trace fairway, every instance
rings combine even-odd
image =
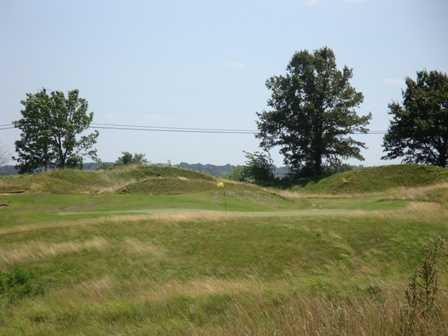
[[[444,184],[360,194],[336,194],[284,191],[228,182],[220,189],[213,180],[208,189],[191,192],[159,192],[159,183],[138,192],[67,193],[29,192],[0,195],[0,203],[7,205],[0,209],[0,268],[4,276],[18,280],[1,294],[0,335],[172,335],[222,335],[237,334],[271,335],[275,331],[282,335],[301,334],[293,327],[314,309],[333,318],[325,306],[358,301],[358,306],[380,316],[380,310],[404,301],[403,292],[409,277],[422,258],[423,247],[432,237],[447,236],[448,211],[445,200],[448,190]],[[360,318],[347,308],[348,320]],[[12,181],[4,179],[1,184],[5,190]],[[440,281],[446,286],[447,278],[444,272]],[[399,328],[391,323],[388,330]],[[368,335],[375,335],[373,326]]]

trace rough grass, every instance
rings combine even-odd
[[[157,181],[157,178],[171,178],[172,181],[179,180],[190,180],[190,179],[210,182],[215,180],[211,176],[183,169],[173,167],[151,166],[132,166],[124,166],[111,169],[95,171],[85,171],[74,169],[69,169],[57,170],[31,175],[24,175],[0,177],[0,193],[41,192],[46,192],[62,194],[73,193],[97,193],[122,189],[127,185],[142,181],[147,181],[152,178],[153,181]]]
[[[0,335],[303,335],[402,335],[400,328],[405,288],[411,275],[422,260],[424,244],[436,236],[448,237],[447,186],[443,184],[412,189],[406,188],[385,193],[332,195],[270,191],[246,185],[226,182],[224,188],[186,190],[174,195],[167,190],[136,190],[121,192],[60,194],[27,192],[22,194],[0,195],[0,203],[9,204],[0,210],[0,279],[8,279],[7,290],[0,291]],[[448,285],[447,262],[440,270],[439,316],[418,321],[419,335],[447,335],[448,301],[445,291]],[[171,176],[133,176],[136,181],[167,180],[181,184],[192,182],[207,183],[207,179],[182,176],[175,170]],[[142,174],[138,167],[123,173]]]
[[[242,336],[247,335],[265,336],[272,335],[295,336],[322,336],[345,335],[385,336],[396,335],[404,335],[402,323],[403,308],[404,302],[399,292],[386,293],[380,292],[370,294],[366,297],[340,298],[330,298],[317,295],[312,297],[295,295],[291,297],[269,302],[266,298],[260,296],[233,304],[227,317],[227,325],[221,326],[198,328],[192,328],[191,333],[195,335],[219,336],[230,335]],[[415,333],[410,335],[441,336],[448,335],[448,297],[441,293],[439,314],[429,319],[416,319],[415,324]]]
[[[448,169],[432,166],[410,165],[390,165],[388,166],[374,167],[358,169],[336,174],[316,182],[307,184],[302,190],[309,192],[340,193],[355,193],[382,192],[390,189],[402,187],[413,187],[429,185],[439,183],[444,181],[448,181]]]

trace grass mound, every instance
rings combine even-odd
[[[381,192],[390,189],[400,187],[412,187],[429,185],[444,181],[448,181],[448,169],[432,166],[410,165],[390,165],[388,166],[383,166],[366,168],[349,171],[333,175],[316,182],[309,183],[305,186],[304,190],[312,192],[339,193]]]
[[[210,184],[214,181],[213,177],[203,174],[191,171],[173,167],[151,166],[125,166],[108,170],[90,171],[86,171],[71,169],[56,170],[32,175],[24,175],[0,177],[0,193],[44,192],[60,194],[79,193],[96,193],[100,192],[121,190],[125,186],[130,185],[130,190],[144,189],[147,182],[139,185],[141,181],[147,181],[151,179],[154,181],[165,179],[171,181],[180,180],[191,181],[199,181]],[[170,186],[166,185],[165,190]],[[175,184],[173,188],[178,187]]]
[[[158,177],[154,178],[150,178],[137,182],[129,184],[118,190],[123,193],[147,193],[156,195],[157,194],[180,194],[194,192],[200,192],[212,190],[217,188],[215,182],[209,180],[199,179],[190,179],[183,177]]]

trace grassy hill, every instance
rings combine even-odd
[[[403,293],[413,272],[422,262],[425,244],[439,236],[448,238],[447,188],[442,184],[419,193],[397,197],[392,193],[353,194],[335,195],[276,191],[245,184],[226,182],[224,188],[217,188],[215,179],[206,175],[169,167],[143,167],[136,166],[95,172],[64,170],[28,176],[0,178],[0,254],[0,335],[213,335],[400,335],[406,301]],[[439,309],[437,317],[415,322],[424,335],[448,335],[448,279],[446,267],[441,267],[437,302]],[[444,180],[444,170],[431,170],[430,177],[415,167],[406,167],[420,174],[417,178],[410,170],[406,170],[412,185],[432,184]],[[369,170],[369,178],[382,176]],[[390,188],[391,182],[382,185]]]
[[[161,191],[159,187],[161,184],[171,186],[171,191],[175,192],[176,188],[181,186],[183,182],[192,186],[196,183],[189,183],[186,181],[195,181],[197,184],[206,183],[210,186],[215,185],[213,177],[200,173],[173,167],[159,166],[140,166],[124,166],[105,170],[89,171],[73,169],[56,170],[32,175],[24,175],[0,177],[0,193],[41,192],[47,192],[63,194],[70,193],[97,193],[111,191],[125,190],[128,185],[130,190],[139,190],[140,186],[142,191],[159,193]]]
[[[316,182],[307,184],[303,190],[312,192],[335,193],[357,193],[380,192],[399,187],[415,187],[429,185],[438,183],[448,181],[448,169],[432,166],[410,165],[390,165],[386,166],[374,167],[358,169],[336,174]]]

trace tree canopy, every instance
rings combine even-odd
[[[145,158],[145,154],[135,153],[133,154],[129,152],[122,152],[122,155],[116,160],[115,164],[118,165],[138,164],[142,164],[147,163],[147,159]]]
[[[98,136],[97,131],[88,134],[84,133],[89,127],[93,118],[93,113],[89,113],[87,100],[80,98],[78,90],[70,90],[66,97],[62,91],[54,91],[50,93],[44,89],[34,94],[29,93],[21,103],[23,107],[21,119],[15,122],[15,127],[21,130],[20,139],[15,143],[17,155],[14,159],[18,162],[17,167],[20,173],[31,172],[41,169],[46,170],[50,168],[81,167],[84,156],[96,158],[96,151],[93,147]]]
[[[353,157],[363,161],[360,149],[366,147],[364,143],[354,139],[351,134],[368,132],[367,128],[371,115],[361,116],[357,115],[357,109],[363,100],[363,95],[352,87],[350,83],[353,74],[352,70],[345,66],[342,70],[337,69],[335,54],[330,48],[322,48],[311,53],[305,50],[295,53],[287,67],[286,75],[274,76],[267,80],[266,85],[272,94],[267,104],[269,109],[257,114],[259,118],[257,123],[259,131],[257,136],[261,141],[261,146],[266,149],[279,147],[285,163],[296,175],[309,176],[317,176],[322,174],[324,167],[341,165],[342,160]]]
[[[257,151],[253,153],[248,152],[244,152],[246,159],[245,165],[241,167],[240,172],[239,170],[240,175],[237,179],[241,181],[249,182],[258,184],[263,185],[267,185],[273,183],[275,179],[274,173],[275,167],[272,159],[268,152],[261,152]]]
[[[448,78],[447,74],[435,71],[419,71],[416,80],[407,77],[406,88],[403,92],[403,103],[394,102],[389,105],[389,112],[392,117],[391,125],[384,138],[384,149],[386,153],[383,159],[393,159],[400,158],[407,163],[420,163],[436,165],[444,167],[448,165]]]

